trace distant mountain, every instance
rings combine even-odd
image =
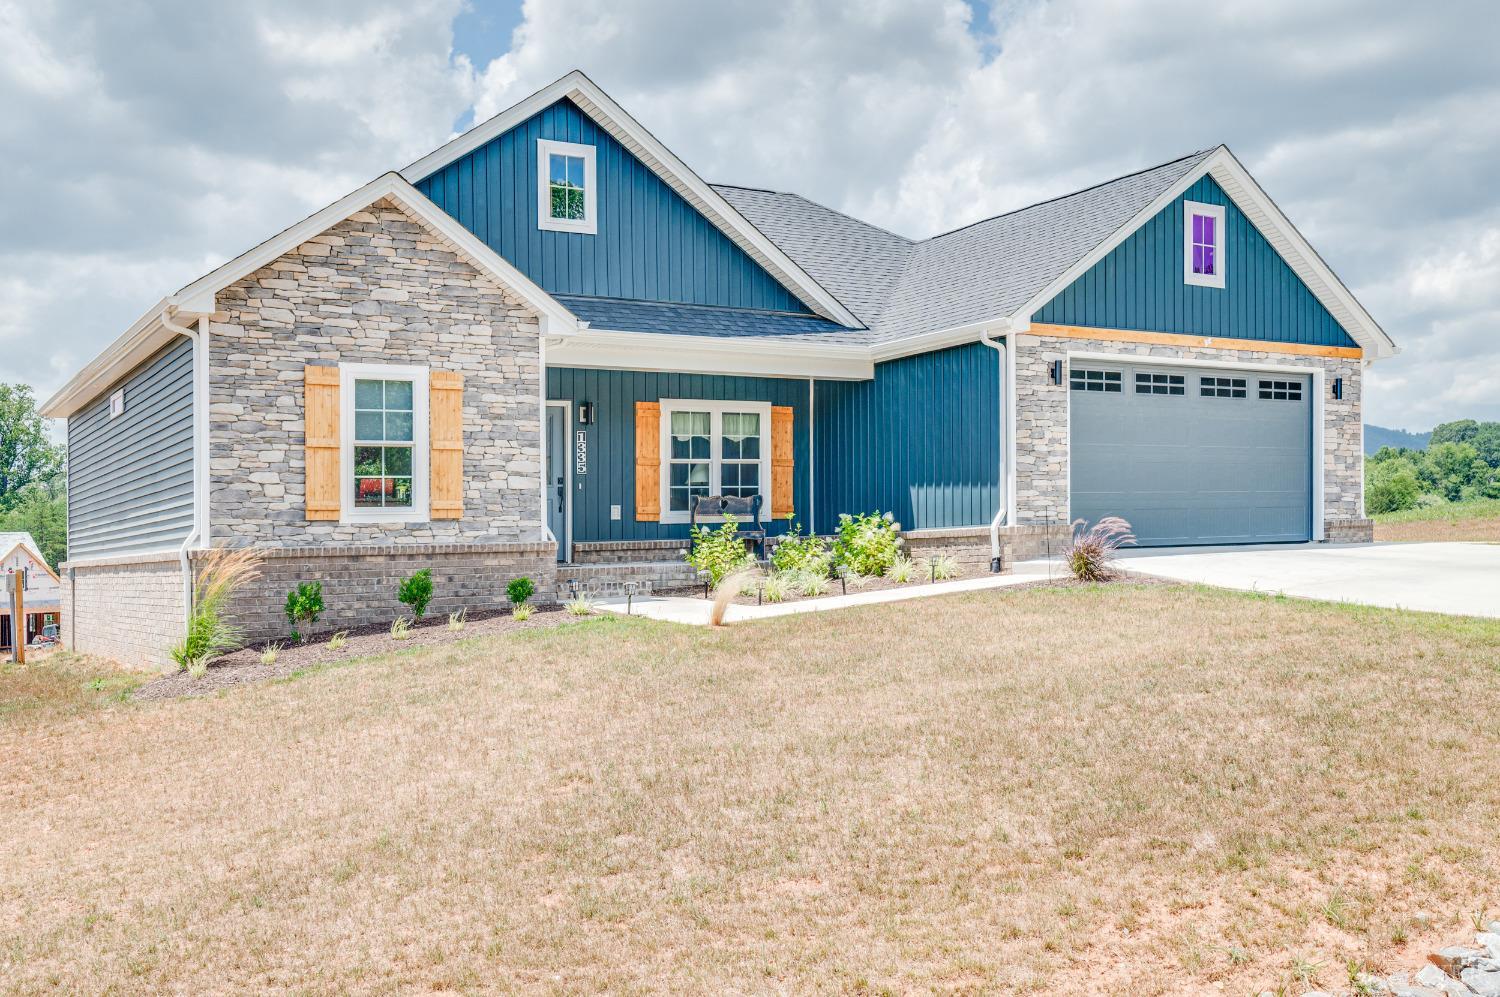
[[[1432,432],[1414,433],[1403,430],[1392,429],[1366,424],[1364,428],[1364,449],[1366,455],[1373,455],[1383,446],[1421,450],[1427,447]]]

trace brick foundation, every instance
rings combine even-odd
[[[1374,521],[1367,518],[1361,519],[1325,520],[1325,538],[1328,542],[1345,543],[1371,543],[1374,539]]]
[[[167,648],[183,636],[185,593],[178,555],[157,553],[62,564],[62,638],[65,648],[110,659],[127,666],[160,669],[172,667]]]
[[[524,575],[536,582],[535,604],[555,603],[556,547],[550,542],[297,547],[265,549],[259,578],[239,593],[229,609],[233,621],[244,626],[251,641],[286,639],[290,626],[283,612],[287,593],[303,581],[322,581],[325,612],[309,632],[321,633],[376,623],[387,624],[398,615],[409,615],[409,610],[396,599],[400,580],[423,568],[432,568],[435,593],[426,613],[442,616],[458,610],[490,610],[507,606],[506,585],[513,579]],[[202,552],[195,556],[195,568],[202,565]]]

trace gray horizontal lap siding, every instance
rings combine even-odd
[[[180,337],[68,420],[68,527],[70,560],[174,549],[190,534],[194,516],[193,473],[193,369],[191,340]],[[109,397],[123,385],[126,409],[120,417],[110,419]]]

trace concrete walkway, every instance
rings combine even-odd
[[[834,610],[857,606],[897,602],[912,599],[1008,587],[1046,579],[1048,575],[1047,562],[1028,562],[1016,565],[1012,572],[1000,575],[988,575],[951,581],[822,597],[792,602],[754,606],[734,604],[726,612],[725,623],[734,623],[774,617]],[[631,608],[633,615],[685,624],[709,625],[711,602],[700,597],[664,597],[647,596],[634,598]],[[624,615],[627,611],[627,601],[622,598],[610,598],[594,603],[599,610]]]
[[[1185,582],[1382,607],[1500,618],[1500,545],[1475,543],[1393,543],[1348,545],[1313,544],[1187,549],[1161,549],[1122,552],[1122,567],[1133,572]]]

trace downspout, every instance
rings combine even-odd
[[[546,348],[547,316],[539,316],[538,360],[539,368],[539,509],[542,538],[560,544],[560,540],[551,531],[549,523],[549,483],[548,452],[549,438],[548,425]]]
[[[176,323],[171,317],[172,308],[163,308],[159,322],[168,331],[187,337],[193,343],[194,516],[192,529],[179,547],[178,556],[182,578],[185,634],[190,623],[193,606],[193,581],[190,554],[208,534],[205,479],[207,474],[208,406],[208,364],[207,351],[208,339],[206,321],[201,321],[197,330]]]
[[[979,342],[997,351],[999,374],[998,378],[999,390],[998,418],[1000,423],[998,474],[998,507],[990,525],[991,555],[990,569],[992,573],[1001,573],[1002,561],[999,533],[1001,527],[1006,524],[1009,501],[1007,493],[1007,440],[1010,429],[1006,406],[1006,396],[1008,361],[1007,343],[1000,337],[996,339],[990,338],[989,331],[981,331]]]

